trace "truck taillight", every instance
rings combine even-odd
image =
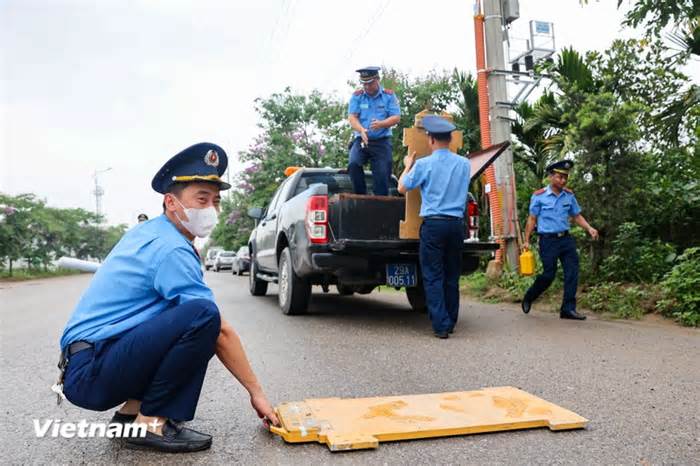
[[[308,199],[306,209],[306,230],[309,238],[312,243],[328,243],[328,236],[327,232],[328,228],[328,197],[324,195],[319,196],[312,196]]]
[[[467,214],[467,225],[468,241],[478,241],[479,217],[479,212],[478,205],[473,199],[469,199],[468,203]]]

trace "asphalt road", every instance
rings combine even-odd
[[[626,322],[591,319],[585,322],[560,321],[557,315],[534,311],[526,317],[516,307],[463,302],[460,321],[453,337],[443,341],[432,337],[426,315],[412,313],[402,293],[382,292],[363,297],[340,297],[334,293],[314,295],[311,314],[288,318],[278,310],[274,286],[266,297],[254,298],[247,293],[247,278],[209,271],[205,276],[214,291],[222,314],[239,331],[254,367],[273,403],[320,397],[354,397],[459,391],[492,386],[515,386],[574,411],[591,420],[587,430],[554,433],[544,429],[381,444],[377,450],[333,453],[321,444],[289,445],[262,429],[243,391],[215,358],[211,361],[193,428],[215,435],[210,451],[178,456],[130,451],[113,439],[36,438],[33,419],[108,421],[112,412],[88,412],[65,403],[58,408],[49,388],[56,378],[57,343],[65,321],[91,276],[85,275],[14,284],[0,283],[0,336],[2,421],[0,427],[1,462],[5,464],[34,463],[165,463],[320,464],[699,464],[700,458],[700,331],[661,322]]]

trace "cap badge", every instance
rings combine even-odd
[[[207,152],[204,158],[204,162],[209,166],[218,167],[219,163],[219,157],[217,151],[216,151],[212,149]]]

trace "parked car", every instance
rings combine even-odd
[[[419,240],[399,238],[399,225],[405,213],[405,198],[397,193],[397,178],[392,177],[389,196],[353,195],[348,171],[328,168],[302,168],[288,171],[289,177],[283,181],[265,208],[251,208],[247,213],[257,221],[249,239],[250,259],[249,289],[252,295],[261,296],[266,293],[269,282],[279,283],[279,304],[284,314],[302,314],[306,312],[310,301],[312,285],[319,284],[327,292],[330,285],[335,285],[340,295],[367,294],[380,285],[388,285],[397,289],[405,288],[408,301],[414,310],[425,311],[425,296],[418,260]],[[467,208],[463,250],[462,275],[477,270],[480,256],[490,254],[499,248],[498,243],[480,241],[478,237],[478,207],[471,196]],[[472,155],[472,180],[478,177],[507,147],[507,143]],[[372,177],[366,172],[366,185],[371,193]]]
[[[218,272],[222,269],[231,268],[236,254],[232,251],[219,251],[214,259],[214,263],[213,267],[216,272]]]
[[[237,252],[234,258],[232,265],[232,274],[237,275],[241,275],[245,272],[250,271],[250,258],[248,246],[242,246]]]
[[[216,247],[208,250],[204,261],[205,270],[207,270],[207,271],[213,267],[216,256],[222,250],[220,247]]]

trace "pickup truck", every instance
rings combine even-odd
[[[313,285],[320,285],[325,293],[333,284],[340,295],[367,294],[380,285],[404,288],[410,305],[416,311],[426,311],[425,298],[419,266],[419,240],[399,238],[399,225],[405,214],[405,198],[398,194],[396,177],[392,178],[389,196],[359,195],[352,194],[352,186],[347,170],[328,168],[295,168],[286,170],[288,177],[282,182],[265,208],[250,208],[247,214],[256,220],[256,226],[250,236],[248,244],[251,259],[249,279],[249,292],[255,296],[266,295],[269,282],[278,283],[278,302],[284,314],[294,315],[307,313]],[[478,209],[471,194],[466,209],[466,238],[464,242],[462,275],[477,270],[480,256],[490,254],[499,248],[496,242],[481,242],[478,237]],[[501,154],[508,142],[471,155],[472,180],[478,177],[489,164]],[[367,191],[372,192],[372,177],[366,172]]]

